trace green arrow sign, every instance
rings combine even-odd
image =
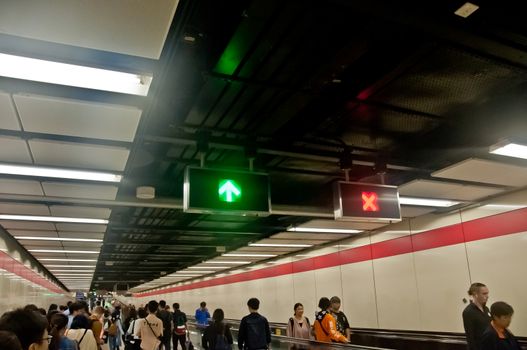
[[[228,179],[223,179],[219,181],[218,191],[219,199],[225,202],[229,202],[229,203],[238,201],[240,198],[242,193],[241,188],[235,181]]]

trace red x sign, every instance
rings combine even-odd
[[[378,197],[377,193],[373,192],[362,192],[363,211],[371,211],[375,212],[379,211],[378,198]]]

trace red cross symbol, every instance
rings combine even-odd
[[[362,192],[363,211],[371,211],[375,212],[379,211],[378,199],[378,195],[374,192]]]

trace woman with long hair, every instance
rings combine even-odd
[[[49,319],[49,329],[48,333],[52,336],[51,342],[49,345],[49,350],[76,350],[77,346],[74,341],[64,336],[68,322],[68,317],[60,312],[55,312],[57,313],[53,313]]]
[[[302,303],[296,303],[294,306],[294,315],[289,319],[286,333],[288,337],[300,338],[307,339],[311,339],[311,326],[308,318],[304,316],[304,309]]]
[[[212,317],[213,323],[208,326],[205,330],[202,339],[202,345],[204,349],[216,349],[220,350],[232,348],[233,340],[229,325],[223,322],[224,320],[224,313],[222,309],[216,309],[213,313]]]

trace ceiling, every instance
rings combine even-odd
[[[174,282],[236,268],[223,253],[268,255],[236,258],[250,263],[337,241],[356,233],[314,233],[286,232],[292,226],[369,231],[383,225],[332,221],[332,182],[345,179],[344,169],[349,169],[349,180],[398,185],[402,196],[441,198],[473,203],[526,185],[527,162],[489,154],[488,148],[502,138],[523,138],[527,127],[527,26],[513,2],[473,1],[481,7],[467,19],[453,14],[465,1],[429,1],[426,7],[415,1],[392,2],[384,0],[361,2],[339,1],[257,1],[167,0],[152,2],[114,2],[46,1],[38,4],[22,1],[5,1],[0,4],[0,53],[11,54],[154,76],[147,96],[143,96],[0,77],[0,163],[21,164],[101,171],[122,175],[124,180],[115,183],[53,178],[46,176],[0,175],[0,214],[91,218],[109,221],[93,224],[2,220],[1,224],[68,289],[147,289]],[[250,168],[270,174],[272,215],[261,217],[184,213],[182,207],[184,168],[203,164],[207,167],[246,170]],[[155,186],[155,200],[136,200],[136,186]],[[437,209],[403,205],[402,215],[411,218]],[[305,244],[301,247],[247,246],[251,244]],[[204,269],[212,264],[223,269]],[[21,237],[56,238],[51,240]]]

